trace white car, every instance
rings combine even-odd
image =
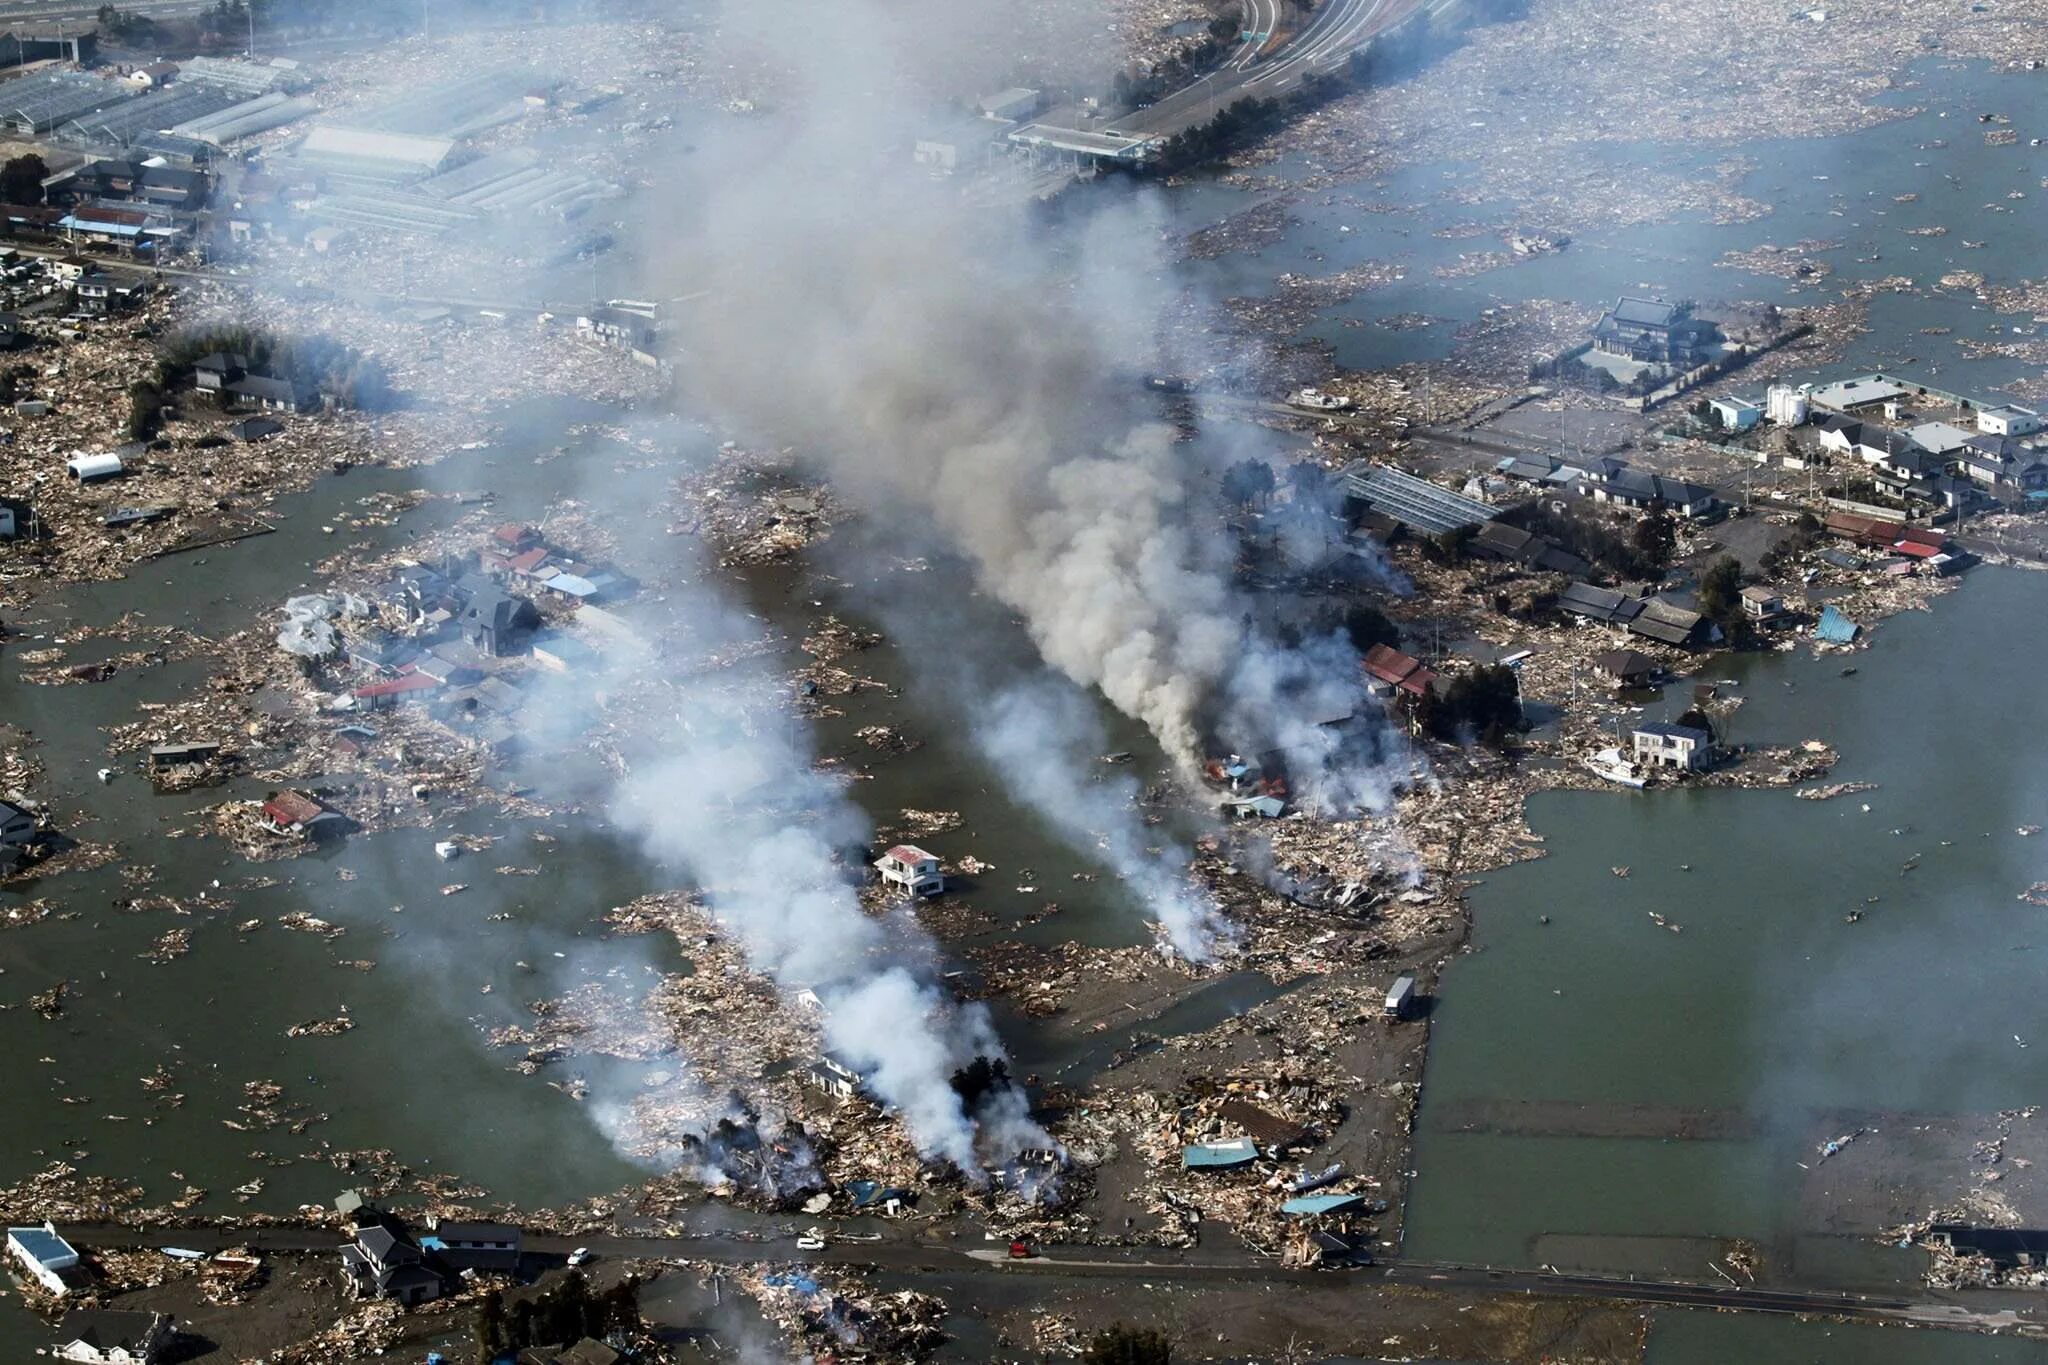
[[[798,1249],[804,1251],[822,1251],[826,1246],[826,1241],[817,1235],[807,1234],[798,1238],[796,1244]]]
[[[567,1257],[567,1265],[572,1267],[585,1265],[594,1259],[594,1255],[588,1248],[580,1247],[573,1250]]]

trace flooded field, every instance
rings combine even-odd
[[[1465,254],[1496,250],[1521,221],[1513,205],[1462,202],[1470,187],[1458,165],[1422,167],[1383,181],[1354,182],[1283,198],[1293,221],[1271,244],[1192,263],[1191,276],[1219,296],[1272,294],[1282,272],[1322,277],[1374,261],[1397,265],[1404,277],[1325,312],[1303,335],[1331,346],[1336,364],[1360,370],[1441,359],[1453,352],[1457,330],[1499,305],[1546,299],[1604,308],[1620,293],[1811,306],[1891,276],[1909,276],[1915,289],[1874,299],[1869,332],[1854,343],[1844,364],[1852,372],[1910,365],[1947,388],[1988,390],[2034,372],[2015,359],[1964,354],[1963,342],[2013,337],[2012,326],[2033,329],[2031,316],[1996,317],[1969,289],[1937,286],[1949,271],[1976,271],[1991,285],[2010,285],[2039,272],[2031,203],[2048,173],[2048,147],[2030,145],[2030,135],[2048,132],[2048,85],[2033,74],[1993,74],[1976,65],[1926,59],[1913,66],[1908,84],[1885,100],[1911,114],[1843,138],[1785,138],[1729,148],[1640,144],[1603,149],[1617,178],[1645,165],[1697,180],[1726,176],[1730,192],[1768,213],[1723,222],[1697,211],[1663,222],[1582,233],[1560,252],[1521,258],[1465,278],[1441,278]],[[1209,183],[1174,192],[1175,222],[1192,233],[1273,195]],[[1732,254],[1802,243],[1823,274],[1801,280],[1722,263]],[[1978,115],[1993,109],[2022,133],[2015,145],[1987,146]],[[1308,168],[1285,160],[1266,171],[1283,180]],[[1426,326],[1387,324],[1425,318]]]
[[[1919,1216],[1961,1193],[1955,1153],[1916,1136],[1944,1116],[1981,1122],[2032,1103],[2048,1080],[2048,1057],[2027,1038],[2044,937],[2038,909],[2017,894],[2048,875],[2048,844],[2027,836],[2048,811],[2037,746],[2005,713],[2048,665],[2033,635],[2004,627],[2040,613],[2048,581],[2032,573],[1984,570],[1934,610],[1886,621],[1850,677],[1839,662],[1776,656],[1723,663],[1745,701],[1730,727],[1738,741],[1825,739],[1844,754],[1833,780],[1877,783],[1875,790],[1821,802],[1750,791],[1571,793],[1538,797],[1531,813],[1549,856],[1490,876],[1476,892],[1473,954],[1448,972],[1434,1031],[1406,1250],[1426,1258],[1701,1278],[1735,1238],[1757,1246],[1771,1282],[1864,1290],[1905,1285],[1923,1270],[1919,1253],[1884,1251],[1878,1229]],[[1934,671],[1975,680],[1936,708],[1908,702]],[[1852,1132],[1858,1140],[1827,1160],[1820,1145]]]

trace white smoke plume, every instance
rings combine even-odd
[[[1070,691],[1050,685],[1019,684],[997,695],[978,714],[972,738],[1018,796],[1075,843],[1096,849],[1158,923],[1175,951],[1192,961],[1208,960],[1233,934],[1205,891],[1190,879],[1187,852],[1177,844],[1155,849],[1147,840],[1151,832],[1137,816],[1138,783],[1123,774],[1104,782],[1086,783],[1079,776],[1090,759],[1105,747],[1096,720]]]
[[[994,1132],[964,1110],[950,1077],[976,1055],[1003,1055],[982,1007],[958,1005],[929,983],[930,943],[907,913],[877,920],[864,912],[839,853],[860,848],[868,832],[866,821],[835,784],[817,775],[776,701],[777,679],[744,656],[723,668],[684,676],[673,684],[673,711],[664,719],[669,742],[636,763],[614,801],[614,818],[661,861],[680,865],[702,886],[709,912],[742,948],[750,964],[788,990],[810,987],[824,1006],[827,1045],[862,1074],[875,1095],[899,1112],[919,1149],[971,1173],[979,1169],[977,1138],[998,1162],[1023,1145],[1045,1145],[1034,1125],[1007,1120]],[[756,628],[700,576],[679,608],[680,628],[671,637],[685,655],[701,657],[748,639]]]
[[[984,588],[1019,613],[1044,660],[1144,723],[1185,772],[1196,768],[1211,736],[1254,752],[1303,741],[1317,759],[1335,753],[1314,726],[1360,697],[1355,658],[1285,649],[1250,624],[1254,613],[1231,582],[1231,547],[1194,514],[1187,452],[1147,413],[1133,376],[1166,367],[1165,318],[1177,299],[1161,251],[1162,217],[1148,196],[1134,195],[1054,234],[1022,209],[974,207],[954,183],[934,182],[908,155],[916,130],[936,115],[935,93],[960,93],[952,63],[986,8],[909,16],[857,0],[813,0],[776,9],[777,28],[801,32],[806,98],[728,147],[707,147],[704,177],[686,188],[696,229],[651,250],[677,288],[708,287],[715,302],[679,316],[681,382],[703,409],[746,433],[792,442],[860,506],[918,520],[965,554]],[[1339,782],[1350,798],[1385,796],[1369,778]]]

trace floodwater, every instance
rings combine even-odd
[[[1495,306],[1544,299],[1604,306],[1620,293],[1772,302],[1785,306],[1833,302],[1844,286],[1904,274],[1923,287],[1920,293],[1880,296],[1872,303],[1871,331],[1850,346],[1843,372],[1912,366],[1942,388],[1984,390],[2018,379],[2027,368],[2003,356],[1965,357],[1961,342],[2006,338],[2032,318],[1996,315],[1966,290],[1932,290],[1949,270],[1977,270],[1992,284],[2010,284],[2039,272],[2034,209],[2048,171],[2048,146],[2028,146],[2030,137],[2048,134],[2048,82],[2033,74],[1991,72],[1980,64],[1927,59],[1885,101],[1911,114],[1851,135],[1821,139],[1786,138],[1727,147],[1624,145],[1604,151],[1617,174],[1641,166],[1706,182],[1732,156],[1748,167],[1735,181],[1736,194],[1772,206],[1763,218],[1722,224],[1698,211],[1668,223],[1584,231],[1562,252],[1517,261],[1472,277],[1445,280],[1433,273],[1467,253],[1503,250],[1504,233],[1543,225],[1523,222],[1507,204],[1449,202],[1445,194],[1470,190],[1473,168],[1454,164],[1409,169],[1384,181],[1344,182],[1288,205],[1295,222],[1275,243],[1193,264],[1192,275],[1217,295],[1269,295],[1283,272],[1319,277],[1370,261],[1400,265],[1405,278],[1325,311],[1303,334],[1330,345],[1340,366],[1367,369],[1445,358],[1454,348],[1456,330]],[[1823,282],[1797,282],[1718,263],[1728,252],[1803,241],[1839,243],[1810,257],[1834,270]],[[1187,232],[1212,224],[1256,202],[1259,195],[1209,181],[1171,192],[1175,221]],[[2009,116],[2017,145],[1985,146],[1978,114],[1993,111]],[[1384,327],[1383,318],[1430,318],[1427,326]],[[1271,170],[1283,177],[1307,167],[1285,160]],[[1942,236],[1909,236],[1909,229],[1948,228]],[[1392,208],[1364,213],[1353,200]]]
[[[1827,1189],[1797,1165],[1842,1111],[1975,1112],[2039,1098],[2048,1049],[2012,1047],[2047,943],[2013,893],[2048,874],[2048,842],[2012,834],[2048,807],[2021,722],[2047,659],[2034,631],[2048,580],[1982,571],[1933,612],[1884,623],[1854,679],[1830,665],[1771,656],[1711,670],[1744,678],[1739,739],[1827,738],[1846,755],[1836,778],[1881,781],[1871,797],[1805,804],[1783,793],[1556,794],[1533,805],[1551,856],[1495,875],[1475,895],[1476,951],[1446,976],[1436,1022],[1405,1249],[1415,1256],[1704,1276],[1702,1256],[1730,1236],[1757,1240],[1778,1276],[1805,1284],[1871,1287],[1909,1283],[1915,1259],[1830,1230]],[[600,975],[625,989],[685,965],[665,940],[604,941],[589,927],[598,911],[674,881],[588,820],[492,823],[493,851],[444,866],[423,831],[360,839],[291,864],[248,865],[214,840],[167,838],[204,806],[256,787],[159,797],[130,769],[102,787],[102,731],[205,677],[204,658],[63,689],[26,686],[17,661],[0,651],[0,715],[38,736],[51,800],[77,838],[115,842],[193,913],[122,911],[119,866],[0,891],[0,906],[48,894],[70,915],[0,935],[0,1049],[14,1060],[15,1102],[0,1112],[0,1182],[60,1160],[143,1183],[152,1202],[203,1185],[207,1212],[286,1211],[350,1183],[320,1152],[385,1147],[422,1171],[449,1170],[529,1207],[614,1189],[637,1179],[580,1106],[483,1047],[483,1030],[522,1017],[524,1002]],[[1431,168],[1354,193],[1417,208],[1365,215],[1312,195],[1278,244],[1190,267],[1221,293],[1270,293],[1278,274],[1397,259],[1408,278],[1335,308],[1312,327],[1346,365],[1384,365],[1448,354],[1454,329],[1499,303],[1546,297],[1601,304],[1623,290],[1808,303],[1859,279],[1973,268],[2002,283],[2036,270],[2027,206],[2048,165],[2026,138],[2048,128],[2048,82],[1929,60],[1897,100],[1923,112],[1843,139],[1752,144],[1739,192],[1776,206],[1767,219],[1588,232],[1565,251],[1448,283],[1431,272],[1498,239],[1433,236],[1462,221],[1518,226],[1507,210],[1445,204],[1460,167]],[[881,824],[908,807],[962,812],[962,829],[926,840],[948,859],[971,853],[996,867],[958,898],[988,925],[963,935],[1142,943],[1142,917],[1098,866],[1012,800],[965,736],[974,701],[887,649],[846,661],[883,684],[817,727],[817,746],[874,768],[850,793]],[[419,485],[493,487],[507,517],[538,517],[578,460],[531,461],[591,409],[521,411],[504,446],[426,475],[359,470],[278,505],[281,533],[142,566],[126,582],[69,589],[25,623],[45,635],[124,614],[225,634],[304,586],[335,542],[314,533],[369,492]],[[870,583],[770,570],[745,577],[749,605],[794,642],[825,608],[899,636],[917,603],[971,619],[977,643],[1023,671],[1030,657],[1015,623],[940,571],[876,568]],[[2016,1343],[1689,1313],[1659,1313],[1650,1357],[1661,1365],[1708,1359],[2021,1360]],[[1879,297],[1847,368],[1915,365],[1945,387],[1983,388],[2018,376],[2013,361],[1963,359],[1957,341],[2013,325],[1962,294]],[[1832,280],[1802,286],[1713,264],[1726,250],[1834,238]],[[264,1079],[325,1120],[301,1134],[228,1130],[246,1083]],[[1227,977],[1149,1029],[1199,1028],[1256,1003],[1273,987]],[[1079,1077],[1105,1059],[1004,1020],[1022,1062]],[[1161,758],[1128,724],[1103,716],[1104,749],[1138,756],[1088,779],[1156,778]],[[1197,183],[1169,195],[1188,231],[1247,206],[1243,192]],[[926,742],[915,754],[876,761],[855,732],[889,724]],[[1614,156],[1702,171],[1723,152],[1631,147]],[[345,1038],[286,1040],[286,1027],[347,1009],[358,1025]],[[366,538],[394,544],[457,509],[434,502]],[[42,1021],[22,1002],[61,978],[73,987],[62,1019]],[[0,1313],[0,1354],[47,1343],[40,1326]],[[274,925],[298,908],[345,927],[332,943]],[[1976,113],[2011,113],[2020,145],[1985,148]],[[191,954],[160,966],[143,955],[171,927],[192,931]],[[595,1083],[632,1087],[660,1068],[578,1064]],[[160,1066],[186,1102],[165,1108],[138,1081]],[[1376,325],[1399,312],[1437,320],[1413,331]],[[229,1191],[259,1176],[266,1184],[245,1203]],[[87,644],[69,662],[126,646]],[[1841,915],[1876,895],[1859,925]]]
[[[1726,1365],[1730,1362],[1795,1362],[1799,1365],[2034,1365],[2045,1357],[2041,1343],[1942,1331],[1816,1321],[1794,1321],[1776,1317],[1696,1311],[1660,1311],[1653,1316],[1646,1365]]]
[[[1906,1189],[1877,1200],[1866,1188],[1879,1158],[1900,1153],[1909,1116],[1976,1115],[2037,1102],[2048,1081],[2048,1050],[2027,1045],[2048,931],[2016,893],[2048,876],[2048,844],[2018,829],[2048,822],[2048,777],[2014,702],[2037,694],[2048,645],[2024,627],[2048,605],[2048,577],[1986,568],[1933,610],[1886,620],[1848,678],[1840,661],[1781,655],[1710,661],[1704,676],[1740,678],[1732,739],[1773,743],[1823,737],[1843,754],[1832,780],[1878,782],[1878,790],[1814,803],[1782,791],[1716,790],[1546,794],[1531,805],[1550,856],[1492,874],[1474,894],[1474,951],[1447,971],[1436,1010],[1405,1251],[1421,1258],[1706,1278],[1726,1238],[1756,1242],[1773,1281],[1870,1291],[1910,1284],[1922,1258],[1876,1245],[1874,1230],[1961,1192]],[[1818,1144],[1859,1127],[1876,1131],[1822,1166]],[[1929,690],[1935,677],[1969,682]]]
[[[277,533],[138,566],[121,582],[73,586],[8,619],[25,637],[0,652],[0,716],[35,736],[47,776],[41,791],[72,838],[116,844],[124,858],[110,867],[9,885],[0,907],[48,896],[60,913],[0,937],[0,1052],[14,1058],[15,1101],[0,1112],[0,1182],[14,1182],[57,1161],[142,1185],[151,1204],[202,1186],[199,1213],[280,1212],[327,1201],[353,1181],[338,1152],[384,1148],[421,1173],[450,1172],[507,1202],[538,1208],[632,1186],[645,1172],[615,1154],[586,1106],[510,1066],[484,1043],[490,1028],[530,1020],[526,1004],[593,979],[630,994],[687,965],[664,935],[606,938],[596,920],[608,908],[680,882],[588,815],[528,822],[479,811],[427,829],[358,836],[292,862],[251,864],[214,839],[168,837],[221,799],[261,797],[256,780],[182,795],[157,795],[130,761],[107,758],[103,730],[204,685],[206,657],[120,673],[103,684],[44,688],[24,682],[20,653],[128,614],[216,637],[263,618],[292,593],[320,586],[312,567],[341,546],[319,532],[378,491],[490,489],[504,517],[534,521],[614,451],[566,428],[617,414],[590,404],[532,403],[501,413],[508,438],[488,451],[456,453],[430,472],[359,469],[282,500],[267,514]],[[955,942],[1005,935],[1119,945],[1148,939],[1141,914],[1099,865],[1007,798],[998,777],[965,741],[962,718],[895,650],[875,650],[847,662],[876,683],[815,728],[816,747],[874,771],[848,792],[881,825],[908,807],[961,812],[962,829],[926,841],[949,859],[973,852],[995,869],[947,899],[987,922]],[[890,630],[876,604],[957,590],[945,565],[888,594],[775,568],[743,576],[734,590],[785,643],[778,661],[794,664],[805,630],[831,608]],[[495,779],[604,809],[590,764],[515,760]],[[324,1115],[303,1132],[234,1130],[246,1083],[281,1083],[293,1118]],[[673,1059],[634,1064],[581,1057],[561,1068],[616,1096],[675,1072]],[[1025,668],[1029,647],[1007,616],[970,597],[954,609],[992,653]],[[1104,772],[1157,781],[1165,760],[1134,726],[1103,714],[1104,748],[1134,755]],[[393,547],[467,509],[437,499],[355,539]],[[18,1312],[0,1312],[0,1354],[12,1359],[47,1343],[47,1329]],[[894,726],[926,743],[907,758],[879,758],[856,734],[871,723]],[[443,864],[431,846],[451,832],[497,835],[493,848]],[[357,1026],[342,1037],[287,1039],[289,1026],[346,1012]],[[301,909],[343,928],[332,941],[277,926],[278,917]],[[44,1021],[25,1001],[61,979],[71,985],[62,1017]],[[172,928],[190,931],[190,953],[159,965],[145,955]],[[178,899],[187,913],[119,908],[142,890]],[[134,648],[115,640],[70,645],[68,664]],[[140,1082],[161,1068],[182,1105],[161,1104]],[[1023,1055],[1044,1055],[1050,1045],[1017,1024]],[[149,868],[147,886],[131,887],[119,875],[130,864]],[[658,579],[662,565],[624,565]]]
[[[1878,792],[1813,804],[1780,792],[1555,793],[1531,803],[1546,859],[1492,874],[1474,896],[1475,950],[1448,970],[1437,1007],[1403,1252],[1424,1258],[1708,1279],[1729,1238],[1755,1241],[1780,1283],[1876,1292],[1915,1285],[1923,1258],[1877,1244],[1875,1226],[1919,1213],[1959,1191],[1868,1190],[1913,1168],[1909,1159],[1856,1179],[1883,1132],[1819,1167],[1817,1144],[1884,1115],[1970,1115],[2039,1102],[2048,1054],[2014,1043],[2038,1025],[2039,911],[2014,896],[2048,874],[2048,845],[2014,829],[2048,821],[2048,782],[2024,707],[2048,662],[2038,631],[2048,580],[2015,571],[1981,571],[1933,610],[1882,623],[1854,678],[1835,664],[1779,655],[1709,663],[1703,676],[1741,678],[1738,741],[1829,740],[1845,755],[1832,780],[1877,780]],[[1877,295],[1840,371],[1907,369],[1947,388],[1984,392],[2033,372],[2004,356],[1966,357],[1963,342],[2031,336],[2033,317],[1996,314],[1967,290],[1937,287],[1948,271],[1979,271],[1994,286],[2039,275],[2034,203],[2048,181],[2048,81],[1935,58],[1919,61],[1891,102],[1914,113],[1853,135],[1718,147],[1613,148],[1615,168],[1648,165],[1702,180],[1736,157],[1736,192],[1773,210],[1756,220],[1717,224],[1704,212],[1667,224],[1581,232],[1566,250],[1451,281],[1433,272],[1529,223],[1505,205],[1451,203],[1445,192],[1470,186],[1470,167],[1433,166],[1301,195],[1279,240],[1190,267],[1216,294],[1267,296],[1285,271],[1316,277],[1370,261],[1400,264],[1406,277],[1327,310],[1304,330],[1346,367],[1373,368],[1448,356],[1458,329],[1497,305],[1547,298],[1601,306],[1622,292],[1798,305],[1833,301],[1844,287],[1902,274],[1914,290]],[[1658,1313],[1649,1358],[1660,1365],[1697,1360],[2042,1360],[2048,1353],[2024,1343],[1699,1313]],[[1812,240],[1831,277],[1797,282],[1716,263],[1729,252]],[[1172,192],[1176,222],[1190,232],[1252,205],[1257,195],[1208,182]],[[2017,145],[1986,146],[1979,113],[2008,115]],[[1646,714],[1668,720],[1680,708],[1676,689]]]

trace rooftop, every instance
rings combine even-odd
[[[1676,323],[1678,310],[1674,306],[1662,300],[1627,296],[1621,296],[1609,313],[1610,318],[1617,323],[1640,326],[1668,327]]]
[[[1361,462],[1348,467],[1343,473],[1350,495],[1412,529],[1434,535],[1483,524],[1496,516],[1496,509],[1418,477],[1390,467]]]
[[[1633,729],[1634,734],[1685,740],[1703,746],[1711,743],[1711,736],[1707,731],[1692,727],[1660,722],[1644,722],[1636,725]]]
[[[1878,376],[1867,376],[1823,386],[1815,390],[1811,396],[1814,403],[1839,409],[1857,407],[1902,397],[1907,392],[1903,386]]]
[[[7,1238],[21,1248],[23,1252],[45,1266],[60,1267],[77,1263],[77,1252],[63,1238],[47,1227],[17,1227],[8,1229]]]

